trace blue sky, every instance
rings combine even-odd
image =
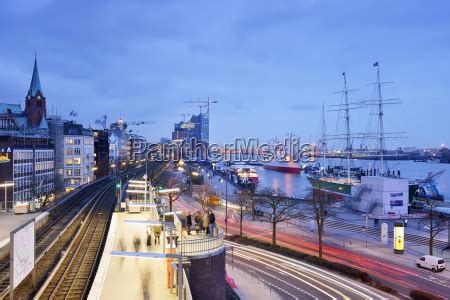
[[[111,121],[121,117],[129,120],[155,120],[157,124],[134,129],[154,140],[170,136],[174,122],[182,118],[170,114],[199,112],[182,101],[209,97],[219,101],[211,110],[211,141],[226,142],[238,137],[257,137],[264,141],[276,136],[283,137],[290,132],[299,134],[304,141],[314,140],[320,132],[321,105],[339,104],[340,96],[333,93],[342,89],[342,71],[348,75],[349,87],[360,89],[352,95],[352,101],[372,98],[372,87],[366,84],[374,81],[376,75],[372,63],[379,60],[383,79],[395,81],[383,91],[386,97],[400,97],[404,104],[388,109],[385,114],[387,131],[406,131],[408,138],[390,142],[389,146],[405,145],[436,146],[450,143],[448,120],[450,111],[450,2],[406,0],[400,1],[312,1],[96,1],[16,0],[2,3],[0,14],[0,102],[23,103],[31,77],[34,55],[37,50],[41,82],[50,112],[56,109],[68,118],[71,110],[78,111],[77,121],[94,126],[95,120],[106,113]],[[368,111],[353,111],[352,127],[355,132],[367,130]],[[335,114],[327,113],[328,131],[334,132],[336,124]]]

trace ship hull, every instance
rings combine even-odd
[[[328,193],[329,193],[341,196],[351,196],[352,194],[352,189],[353,185],[329,181],[321,180],[321,177],[307,176],[307,178],[311,184],[314,189]]]
[[[286,166],[268,165],[264,165],[264,169],[266,169],[280,172],[293,173],[299,173],[303,170],[300,167]]]

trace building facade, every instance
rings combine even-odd
[[[108,132],[104,130],[93,130],[94,142],[94,172],[95,178],[97,178],[109,175],[110,171],[109,151],[109,147]]]
[[[25,101],[25,108],[23,112],[19,104],[0,104],[0,183],[14,183],[14,185],[6,188],[6,199],[3,190],[0,194],[0,202],[3,209],[12,210],[16,202],[28,202],[45,196],[52,193],[54,189],[54,146],[49,136],[48,125],[46,119],[46,101],[41,88],[36,59],[35,61],[31,83]]]
[[[108,132],[109,138],[110,152],[109,156],[112,167],[118,169],[125,167],[128,165],[130,158],[131,145],[128,139],[127,128],[125,122],[120,118],[116,123],[112,123]]]
[[[94,137],[91,130],[83,128],[81,124],[77,124],[73,121],[66,121],[64,124],[64,182],[66,191],[69,191],[83,184],[89,183],[94,180]]]
[[[209,142],[209,112],[205,113],[201,113],[197,115],[192,116],[189,121],[185,122],[184,121],[174,124],[174,130],[172,133],[172,141],[180,141],[194,139],[200,142],[208,144]]]
[[[47,121],[49,129],[49,134],[54,144],[55,156],[54,165],[55,163],[55,190],[59,191],[64,190],[64,122],[61,117],[62,116],[55,115],[47,117]]]

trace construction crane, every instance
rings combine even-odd
[[[129,126],[136,126],[148,124],[155,124],[155,122],[153,121],[125,121],[121,118],[118,119],[117,123],[120,127],[127,128]]]
[[[202,113],[202,109],[203,107],[207,107],[207,105],[193,105],[189,107],[198,107],[200,109],[200,113]]]
[[[429,183],[434,182],[434,180],[442,175],[445,171],[445,169],[442,169],[442,170],[435,173],[429,172],[426,178],[418,182],[421,183]]]
[[[194,100],[184,101],[184,103],[199,104],[203,104],[202,106],[206,106],[207,108],[207,112],[209,115],[210,108],[210,104],[218,103],[218,101],[216,100],[210,100],[209,96],[207,100]],[[201,106],[200,108],[201,111]]]
[[[189,114],[184,113],[180,114],[170,114],[170,116],[182,116],[183,118],[183,122],[185,122],[186,118],[186,116],[190,116],[193,114]]]
[[[153,121],[125,121],[121,118],[120,117],[116,124],[119,125],[121,127],[125,128],[128,126],[136,126],[150,124],[155,124],[155,122]],[[100,125],[104,128],[102,129],[106,129],[107,125],[107,114],[105,114],[95,121],[95,124]]]

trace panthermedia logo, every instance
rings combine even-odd
[[[230,161],[249,163],[267,162],[274,161],[289,161],[306,163],[314,161],[315,146],[309,143],[300,143],[299,138],[287,138],[281,142],[262,143],[256,138],[236,138],[232,143],[218,144],[219,143],[208,144],[204,143],[193,138],[179,142],[175,142],[166,144],[148,143],[143,139],[134,139],[131,146],[132,160],[139,160],[143,158],[154,161],[169,161],[182,159],[186,161],[209,161],[213,162]]]

